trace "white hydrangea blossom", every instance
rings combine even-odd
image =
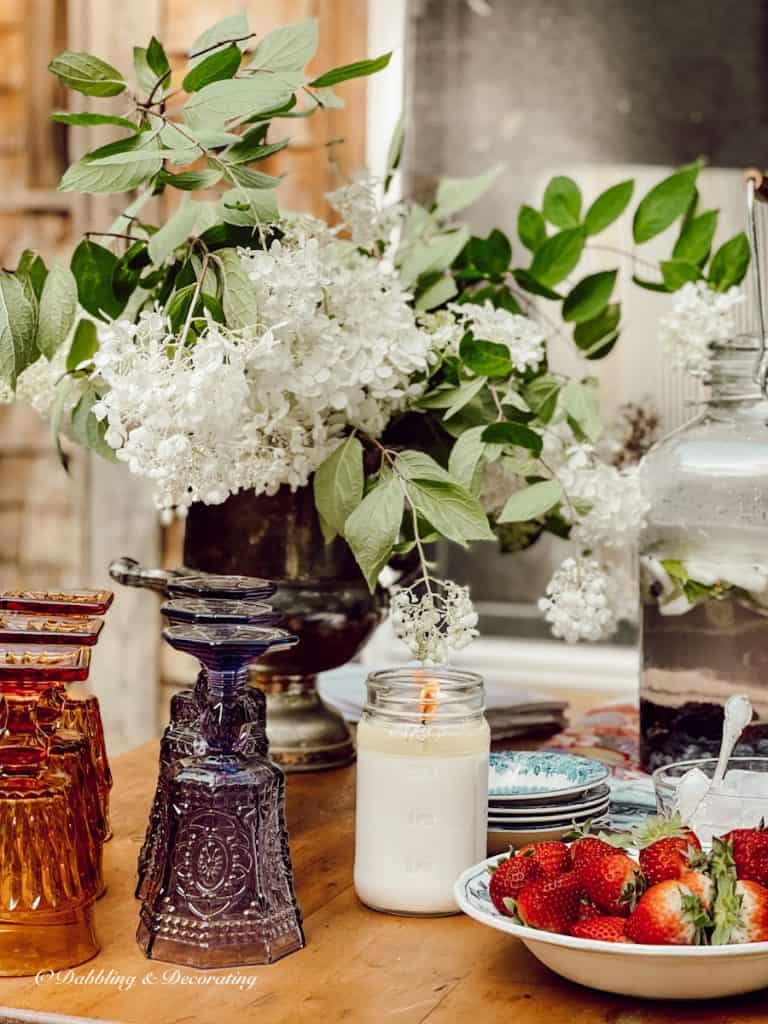
[[[395,635],[408,646],[414,656],[428,666],[444,663],[451,652],[465,648],[478,634],[477,626],[478,616],[471,601],[468,588],[450,581],[430,579],[428,588],[424,589],[422,583],[395,591],[390,608],[390,616]]]
[[[635,467],[618,469],[597,459],[592,448],[587,445],[577,445],[569,448],[565,464],[559,468],[558,477],[568,498],[562,505],[563,514],[572,524],[572,537],[581,547],[592,548],[601,545],[610,548],[634,544],[650,506]]]
[[[143,312],[137,325],[125,320],[99,326],[100,348],[95,358],[96,375],[110,388],[94,411],[107,421],[106,440],[131,470],[154,480],[159,505],[185,507],[197,500],[216,505],[243,487],[260,493],[273,493],[282,485],[301,487],[334,448],[348,424],[378,437],[394,414],[423,392],[430,364],[435,360],[435,338],[420,328],[395,271],[326,233],[318,237],[307,219],[294,221],[286,238],[265,251],[241,250],[242,263],[255,287],[254,324],[236,331],[211,322],[193,346],[176,346],[165,317],[155,312]]]
[[[699,376],[706,374],[710,364],[710,347],[712,343],[725,340],[736,332],[735,308],[745,300],[743,289],[734,286],[724,293],[713,291],[702,281],[686,283],[675,295],[675,301],[671,311],[659,319],[659,335],[663,348],[670,357],[674,366]]]
[[[538,606],[551,626],[553,635],[571,644],[584,640],[594,642],[612,635],[617,625],[616,615],[610,603],[608,578],[596,559],[568,557],[558,568],[546,588],[546,595],[539,600]]]
[[[57,387],[66,374],[66,360],[69,345],[61,344],[50,360],[43,356],[24,370],[18,377],[15,396],[16,400],[27,403],[42,416],[48,416],[59,395]],[[77,389],[73,389],[72,405],[79,396]]]
[[[333,191],[326,194],[329,203],[340,215],[355,244],[370,251],[378,241],[388,242],[393,229],[401,219],[403,209],[398,205],[385,209],[380,206],[378,195],[379,182],[366,171],[355,176],[351,182]]]
[[[507,347],[513,365],[518,372],[537,367],[545,356],[545,337],[539,325],[531,318],[500,308],[496,308],[487,300],[483,305],[470,303],[460,304],[453,304],[449,307],[457,316],[466,329],[470,329],[476,339],[491,341]]]

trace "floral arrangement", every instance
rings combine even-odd
[[[601,422],[595,381],[587,367],[608,355],[621,335],[621,310],[613,295],[619,271],[614,266],[579,278],[580,258],[632,202],[634,182],[619,182],[585,206],[577,182],[559,175],[548,183],[540,208],[525,204],[518,213],[516,248],[499,228],[479,238],[457,216],[492,185],[499,169],[471,178],[442,180],[431,203],[386,203],[386,189],[400,158],[402,131],[393,140],[383,184],[363,176],[330,194],[340,225],[278,211],[277,179],[253,167],[289,143],[272,137],[273,121],[312,115],[341,102],[332,87],[386,66],[389,54],[310,77],[304,72],[318,45],[315,21],[280,28],[255,41],[240,14],[216,24],[193,43],[187,72],[175,90],[170,66],[158,39],[135,51],[135,88],[115,68],[88,54],[62,53],[49,67],[65,85],[90,97],[125,97],[126,109],[119,114],[61,113],[53,116],[67,125],[109,125],[124,135],[84,156],[67,170],[59,188],[91,192],[139,192],[104,236],[91,231],[76,247],[70,265],[47,269],[38,254],[25,252],[16,272],[0,274],[4,321],[0,333],[0,381],[52,419],[56,431],[152,480],[160,509],[182,515],[192,502],[219,503],[243,488],[261,493],[312,485],[325,539],[345,538],[371,588],[392,556],[412,553],[421,566],[417,582],[395,595],[391,620],[417,657],[438,662],[475,636],[477,619],[466,589],[433,576],[426,545],[441,538],[461,545],[499,539],[506,551],[526,547],[545,531],[573,538],[580,552],[559,569],[540,604],[556,635],[566,640],[598,639],[616,626],[618,611],[606,569],[617,550],[630,543],[647,507],[632,468],[619,468],[600,455]],[[657,280],[634,279],[638,286],[679,293],[678,303],[661,326],[688,363],[702,364],[701,338],[724,330],[749,260],[748,240],[739,234],[710,255],[718,211],[697,211],[697,161],[659,182],[634,208],[633,235],[638,246],[679,222],[671,259],[659,263]],[[141,211],[151,197],[171,188],[185,193],[179,209],[159,228],[142,220]],[[580,380],[550,370],[548,351],[554,341],[574,345],[585,361]]]

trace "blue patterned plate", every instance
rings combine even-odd
[[[610,774],[608,766],[600,762],[580,756],[557,752],[537,751],[503,751],[490,753],[489,800],[503,799],[507,804],[518,800],[530,802],[532,797],[537,798],[543,803],[551,799],[583,792],[604,782]]]

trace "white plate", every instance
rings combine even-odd
[[[530,802],[531,797],[546,799],[564,796],[570,797],[604,783],[610,773],[608,766],[598,761],[566,753],[545,751],[502,751],[490,753],[489,793],[490,799],[503,799],[509,802],[523,801]]]
[[[584,801],[595,800],[611,792],[611,787],[607,784],[600,784],[589,789],[572,793],[550,795],[546,794],[530,795],[524,798],[513,798],[489,795],[489,804],[500,809],[519,810],[531,809],[538,807],[554,807],[567,806]]]
[[[488,818],[489,822],[511,827],[531,825],[533,826],[549,824],[553,825],[572,822],[581,823],[604,816],[608,811],[611,799],[607,799],[595,807],[579,812],[574,811],[567,813],[544,814],[511,816],[493,811],[489,811]]]
[[[492,857],[462,874],[453,888],[456,901],[464,912],[483,924],[519,938],[534,956],[556,973],[585,986],[623,995],[656,999],[712,999],[755,991],[768,985],[768,942],[712,947],[690,946],[661,946],[613,943],[582,939],[542,931],[519,925],[497,911],[487,894],[487,866],[496,862],[499,857]]]

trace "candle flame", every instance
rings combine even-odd
[[[420,671],[416,677],[424,679],[420,688],[419,699],[420,715],[424,721],[432,718],[437,711],[440,691],[440,686],[437,680],[429,678],[424,678]]]

